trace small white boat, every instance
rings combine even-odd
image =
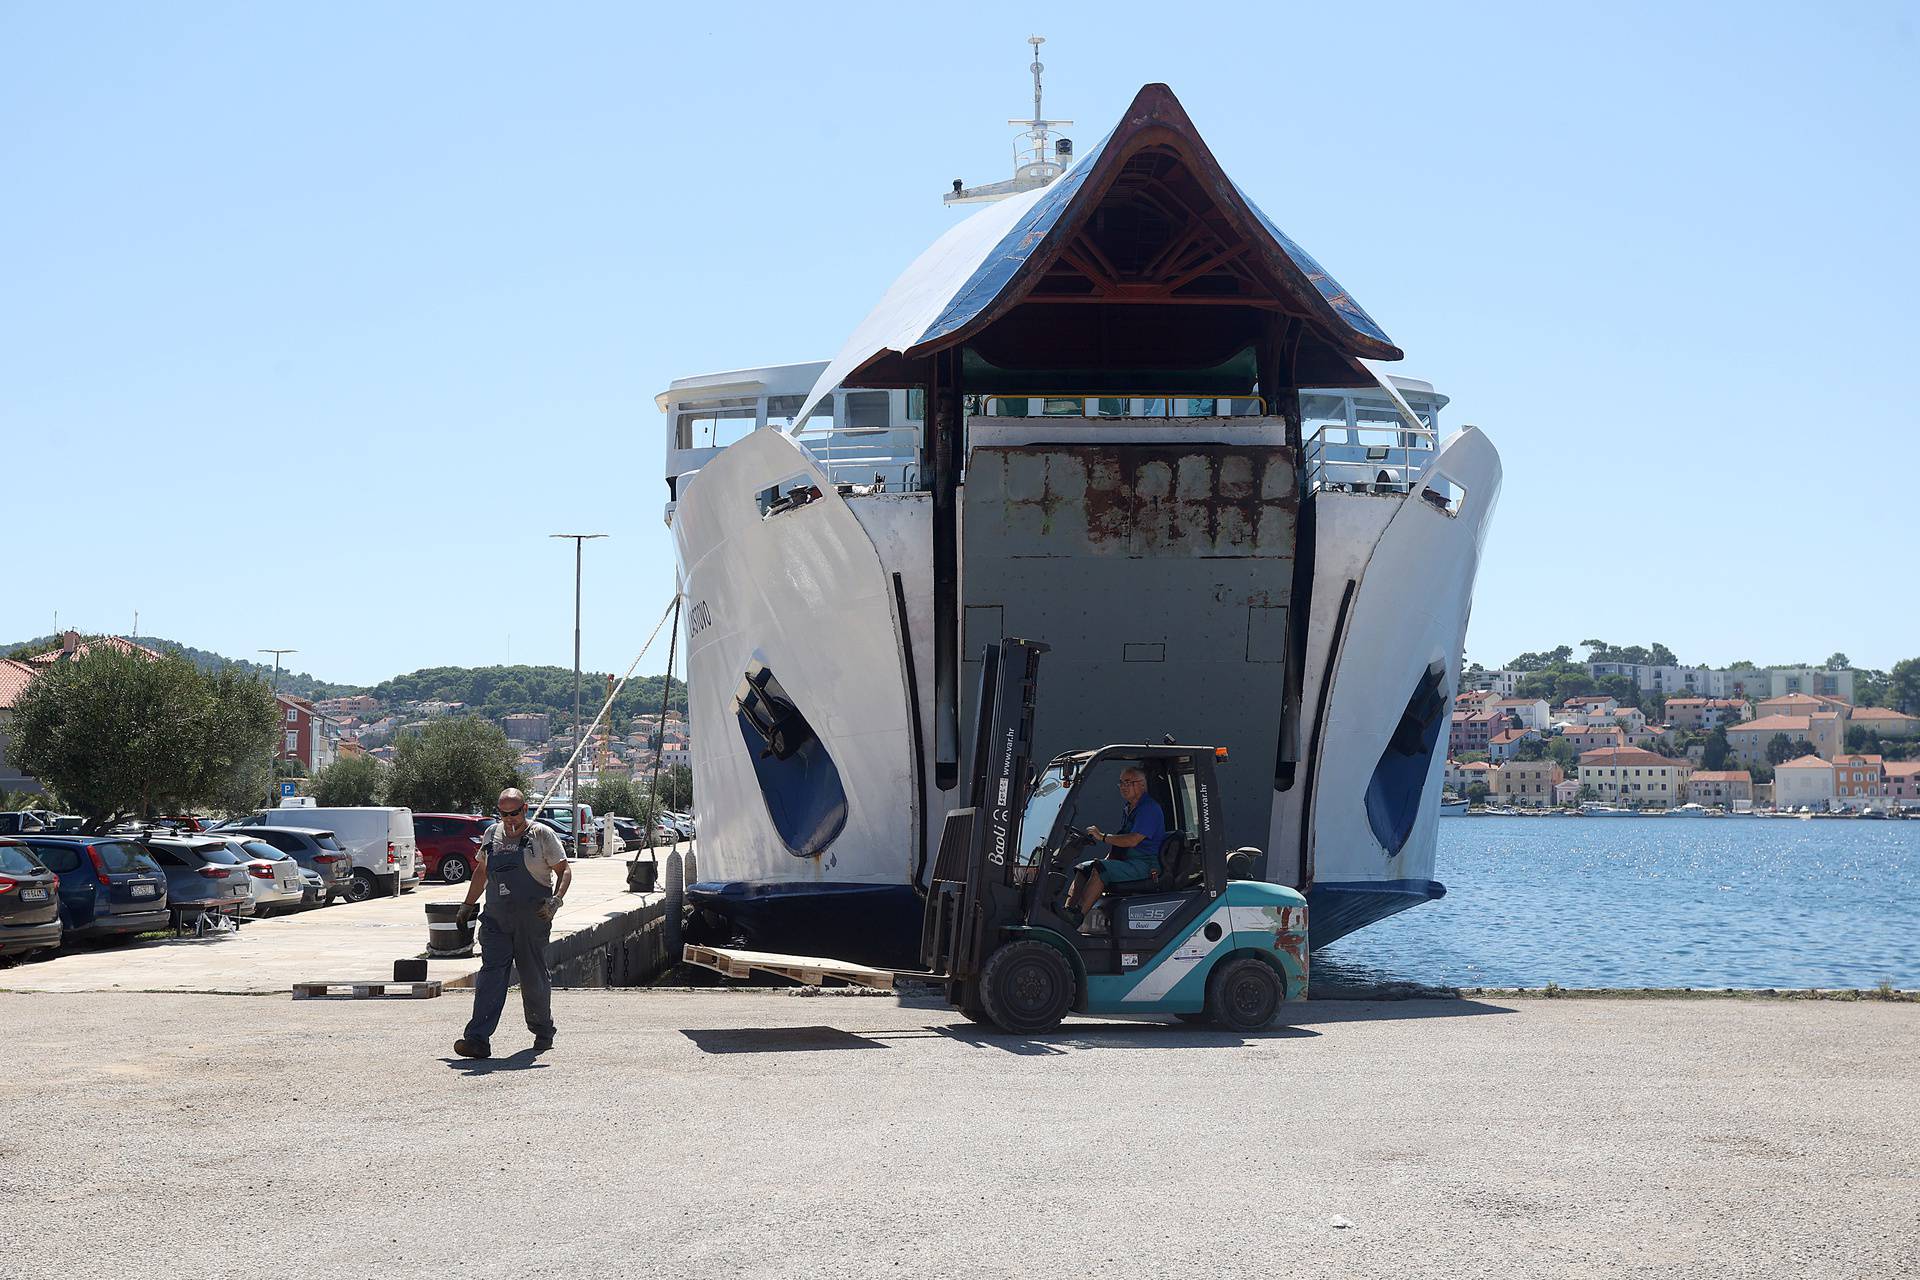
[[[1588,804],[1581,806],[1579,811],[1581,816],[1610,818],[1621,817],[1634,817],[1639,816],[1635,810],[1621,807],[1601,804]]]
[[[1667,810],[1663,816],[1681,818],[1709,818],[1722,816],[1718,811],[1699,804],[1692,802]]]
[[[1463,816],[1467,814],[1470,802],[1465,799],[1447,793],[1442,795],[1440,802],[1440,815],[1444,817],[1451,816]]]

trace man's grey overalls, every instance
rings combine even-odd
[[[552,898],[551,889],[527,872],[525,857],[531,838],[531,829],[510,845],[498,828],[482,851],[487,869],[485,904],[478,928],[482,965],[476,977],[473,1013],[464,1035],[469,1042],[487,1045],[501,1017],[508,992],[510,967],[517,968],[526,1022],[533,1035],[551,1037],[555,1030],[551,1015],[551,985],[545,957],[552,922],[541,918],[538,910]]]

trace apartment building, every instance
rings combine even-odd
[[[1683,802],[1691,769],[1690,763],[1632,747],[1612,747],[1583,753],[1579,759],[1579,775],[1583,788],[1589,788],[1604,801],[1621,804],[1672,807]]]
[[[1564,770],[1555,762],[1543,759],[1531,761],[1512,760],[1500,767],[1495,776],[1493,792],[1504,803],[1518,807],[1545,808],[1554,803],[1555,788],[1565,779]]]
[[[1699,770],[1690,775],[1687,794],[1691,801],[1705,805],[1731,807],[1737,802],[1751,803],[1753,799],[1753,786],[1751,774],[1745,770],[1721,770],[1715,771]]]

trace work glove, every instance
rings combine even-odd
[[[457,912],[455,919],[457,924],[463,926],[468,924],[477,916],[479,908],[476,902],[469,901],[462,903]]]
[[[561,906],[563,900],[558,897],[551,897],[537,912],[541,919],[548,921],[553,920]]]

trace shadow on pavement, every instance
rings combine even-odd
[[[547,1064],[538,1061],[539,1054],[530,1047],[503,1057],[485,1059],[445,1058],[441,1060],[451,1069],[466,1076],[481,1076],[500,1071],[520,1071],[546,1068]]]
[[[1371,1001],[1319,1000],[1289,1006],[1284,1018],[1290,1024],[1302,1026],[1357,1022],[1395,1021],[1511,1014],[1518,1010],[1469,999],[1445,998]]]
[[[869,1037],[826,1026],[749,1028],[683,1029],[682,1033],[704,1052],[715,1054],[750,1052],[782,1052],[885,1048],[879,1037]]]

